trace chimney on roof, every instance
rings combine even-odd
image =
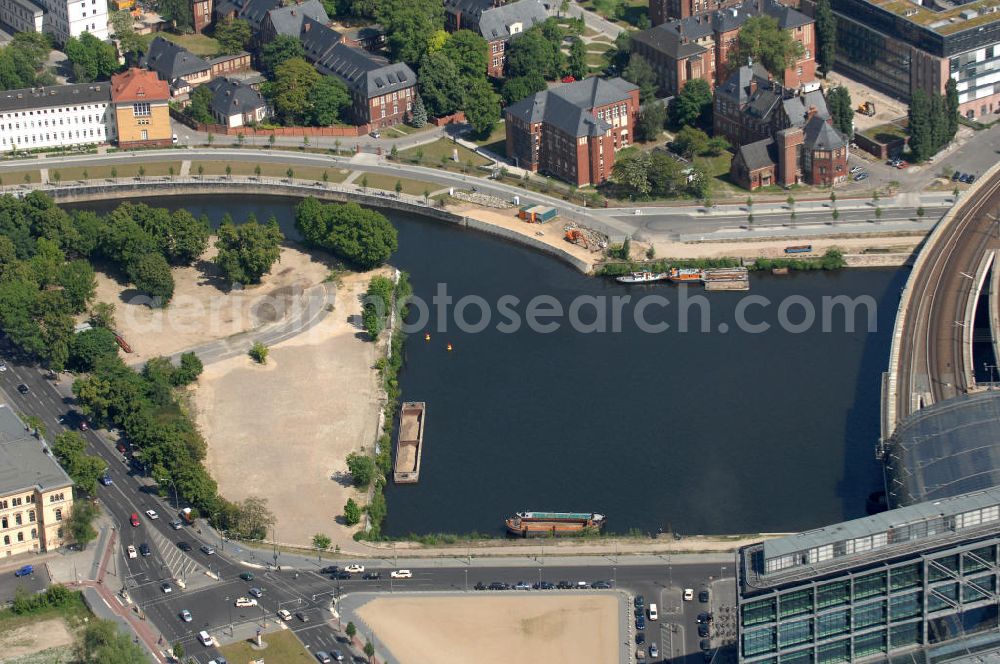
[[[808,109],[806,116],[806,122],[810,121],[817,113],[817,108],[815,105],[811,105]]]
[[[752,96],[754,95],[758,88],[757,77],[751,77],[749,88],[749,95]]]
[[[306,22],[303,24],[303,28],[304,32],[308,32],[311,28],[311,24],[310,22]]]

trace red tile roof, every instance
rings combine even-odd
[[[136,68],[132,68],[125,72],[112,76],[112,101],[115,103],[143,101],[167,101],[170,96],[168,84],[164,81],[160,80],[154,72]]]

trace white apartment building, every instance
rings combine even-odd
[[[0,152],[104,143],[112,141],[115,136],[113,107],[111,103],[111,84],[107,81],[100,82],[54,86],[0,92]]]
[[[63,44],[71,37],[78,37],[85,32],[89,32],[102,41],[109,39],[107,0],[40,0],[45,8],[45,31],[52,34],[59,44]]]
[[[43,32],[43,7],[30,0],[0,0],[0,23],[10,27],[15,32]]]

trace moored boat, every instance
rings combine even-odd
[[[657,273],[646,271],[641,272],[634,272],[627,275],[618,276],[616,280],[620,283],[632,284],[639,283],[649,283],[666,280],[670,276],[666,273]]]
[[[603,527],[606,519],[604,515],[593,513],[532,512],[519,512],[504,521],[509,534],[521,537],[532,537],[556,535],[568,535],[581,533],[589,530],[596,532]]]
[[[704,277],[703,270],[696,268],[671,268],[668,274],[669,280],[676,283],[690,283],[703,281]]]
[[[420,464],[421,460],[426,406],[425,402],[404,402],[401,408],[399,430],[397,440],[393,478],[395,483],[399,484],[408,483],[416,483],[419,479]]]

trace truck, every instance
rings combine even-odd
[[[871,117],[875,115],[875,106],[874,102],[869,101],[865,101],[857,106],[856,112],[867,116]]]
[[[189,525],[194,522],[194,516],[190,507],[185,507],[180,511],[180,515],[183,520]]]

